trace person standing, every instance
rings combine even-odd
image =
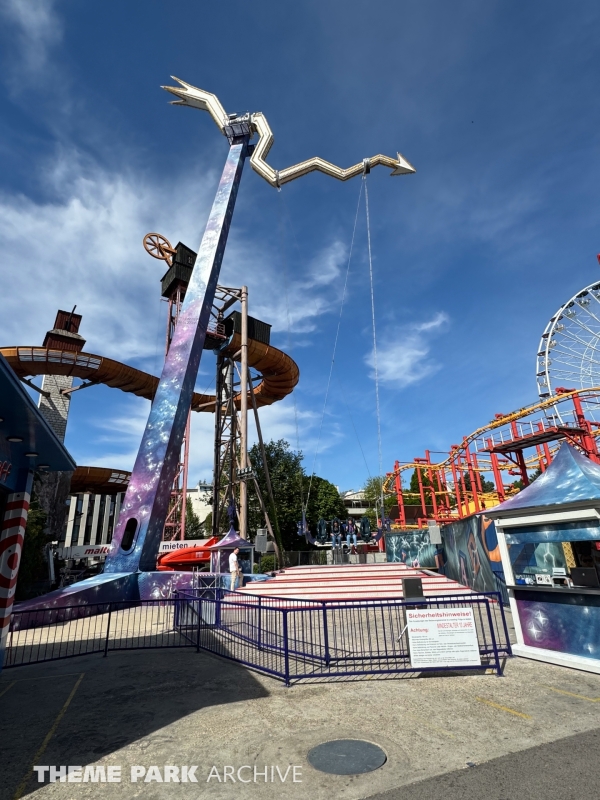
[[[240,576],[240,586],[242,581],[239,564],[238,558],[239,548],[235,548],[229,557],[229,568],[231,579],[230,586],[230,590],[234,591],[236,587],[236,579]]]

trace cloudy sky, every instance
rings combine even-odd
[[[345,167],[377,153],[401,153],[417,167],[417,175],[395,178],[379,167],[368,176],[375,296],[384,470],[429,450],[441,452],[495,415],[536,400],[535,357],[541,332],[557,308],[577,290],[599,278],[600,8],[597,2],[478,0],[302,0],[298,3],[171,0],[129,4],[114,0],[0,0],[1,73],[0,84],[0,344],[39,345],[58,308],[78,307],[89,352],[106,355],[159,374],[166,309],[159,296],[160,266],[140,246],[145,232],[158,231],[197,250],[228,146],[206,113],[169,106],[161,87],[173,74],[218,95],[228,112],[263,111],[276,135],[269,161],[278,170],[316,154]],[[324,406],[361,182],[360,178],[343,184],[316,173],[276,191],[246,167],[222,273],[225,285],[249,284],[251,313],[273,325],[273,341],[298,361],[302,379],[294,398],[262,412],[266,436],[287,439],[305,453],[305,465],[343,488],[357,488],[378,471],[373,351],[364,196],[361,200],[328,402]],[[78,463],[131,468],[150,406],[146,401],[101,387],[74,394],[66,443]],[[211,477],[211,417],[194,415],[190,483]],[[215,357],[206,353],[198,379],[198,390],[211,386]]]

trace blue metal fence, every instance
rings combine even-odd
[[[501,675],[503,658],[511,654],[507,625],[499,593],[404,600],[316,601],[266,597],[216,588],[202,588],[167,599],[129,603],[109,603],[13,614],[4,667],[10,667],[95,653],[106,655],[111,651],[148,648],[194,647],[233,660],[283,680],[289,685],[300,680],[434,671],[490,668]],[[427,609],[473,608],[481,666],[455,664],[450,667],[412,667],[407,630],[407,609]]]
[[[239,593],[227,593],[217,598],[199,598],[187,593],[182,595],[177,624],[182,635],[195,639],[197,647],[248,665],[284,680],[287,684],[305,679],[374,675],[465,669],[481,669],[481,666],[455,664],[450,667],[412,667],[405,614],[408,609],[435,610],[473,608],[481,664],[501,674],[503,657],[511,655],[507,624],[499,593],[404,600],[314,601],[255,596]]]

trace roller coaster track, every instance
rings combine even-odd
[[[88,382],[86,386],[103,384],[152,401],[160,380],[155,376],[112,359],[88,353],[67,351],[41,347],[20,346],[0,348],[0,352],[20,379],[44,375],[55,375],[72,376]],[[262,379],[253,389],[257,407],[263,407],[281,400],[291,393],[299,381],[299,368],[291,357],[276,348],[250,338],[248,345],[248,365],[258,371]],[[215,395],[194,392],[191,409],[198,412],[215,412]],[[241,357],[241,340],[239,334],[234,334],[222,353],[239,361]],[[240,399],[238,394],[236,401],[238,408]]]
[[[442,470],[449,467],[459,454],[463,454],[468,446],[477,439],[491,433],[500,428],[537,412],[543,412],[577,395],[583,400],[597,399],[600,404],[600,387],[593,387],[589,389],[568,391],[548,398],[505,415],[499,416],[489,423],[476,429],[451,451],[447,458],[437,463],[426,464],[422,461],[402,463],[397,469],[387,475],[383,488],[385,493],[391,494],[395,491],[392,485],[397,474],[410,469],[433,470]],[[528,467],[537,467],[538,457],[534,455],[525,458],[525,462]],[[475,471],[488,472],[490,467],[481,463],[479,467],[472,467]],[[498,465],[500,469],[510,469],[515,466],[505,462]],[[590,433],[595,438],[600,437],[600,427]],[[557,449],[555,445],[550,449]]]

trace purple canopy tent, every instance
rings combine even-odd
[[[250,551],[250,574],[252,573],[254,564],[254,544],[240,537],[232,525],[225,537],[216,544],[208,548],[211,552],[211,564],[210,571],[213,573],[228,573],[229,569],[228,562],[229,556],[236,547],[241,550]]]

